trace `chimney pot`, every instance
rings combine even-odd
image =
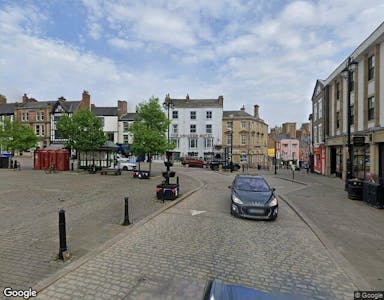
[[[254,117],[257,119],[259,119],[259,105],[254,105]]]

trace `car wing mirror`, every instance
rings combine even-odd
[[[233,186],[228,186],[229,189],[233,188],[231,187]]]
[[[272,188],[273,193],[276,189],[277,188]]]

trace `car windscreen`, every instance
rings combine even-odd
[[[239,177],[241,178],[237,178],[235,184],[235,188],[239,190],[253,191],[258,192],[266,192],[270,191],[270,188],[265,180],[261,178],[257,178],[243,177],[245,178]]]

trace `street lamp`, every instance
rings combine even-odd
[[[233,172],[233,124],[234,126],[233,121],[233,116],[232,114],[230,115],[231,121],[231,126],[230,131],[231,137],[230,154],[231,152],[230,163],[230,172]]]
[[[348,180],[352,178],[352,168],[353,164],[352,157],[351,132],[350,130],[351,124],[351,92],[353,87],[352,84],[352,78],[354,70],[357,66],[357,62],[352,58],[348,57],[345,68],[342,70],[342,74],[344,78],[346,78],[348,82],[347,109],[347,146],[348,150],[347,169],[345,181],[345,188],[347,191],[348,185]]]
[[[164,109],[168,110],[167,111],[167,117],[168,121],[170,120],[170,116],[169,114],[170,108],[174,109],[174,104],[171,99],[169,94],[167,94],[165,98],[165,100],[163,104]],[[170,162],[170,156],[171,156],[170,152],[167,151],[167,162],[165,163],[167,168],[167,172],[171,171],[170,170],[171,163]],[[168,125],[167,140],[168,146],[169,148],[170,140],[170,123],[169,121]],[[167,177],[166,181],[168,185],[169,183],[169,177]]]
[[[163,104],[164,109],[168,110],[167,111],[167,117],[168,121],[170,120],[170,116],[169,114],[170,108],[174,109],[174,104],[168,93],[165,98],[165,100]],[[169,146],[170,138],[170,124],[168,124],[168,127],[167,140]]]

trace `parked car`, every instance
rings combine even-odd
[[[124,171],[128,171],[135,170],[136,168],[136,163],[131,162],[129,159],[118,159],[118,163],[117,164],[118,168]]]
[[[211,170],[219,170],[219,166],[221,165],[224,170],[230,170],[230,162],[225,161],[227,160],[219,159],[214,159],[209,162],[209,166]],[[236,171],[240,169],[240,165],[236,163],[233,163],[233,170]]]
[[[183,166],[192,167],[202,167],[200,168],[208,167],[208,162],[205,161],[200,159],[194,158],[185,158],[184,160],[183,158],[182,164]]]
[[[278,200],[274,193],[275,189],[270,187],[265,179],[261,176],[249,175],[237,175],[229,187],[231,190],[231,214],[235,216],[255,219],[276,220],[278,213]]]

